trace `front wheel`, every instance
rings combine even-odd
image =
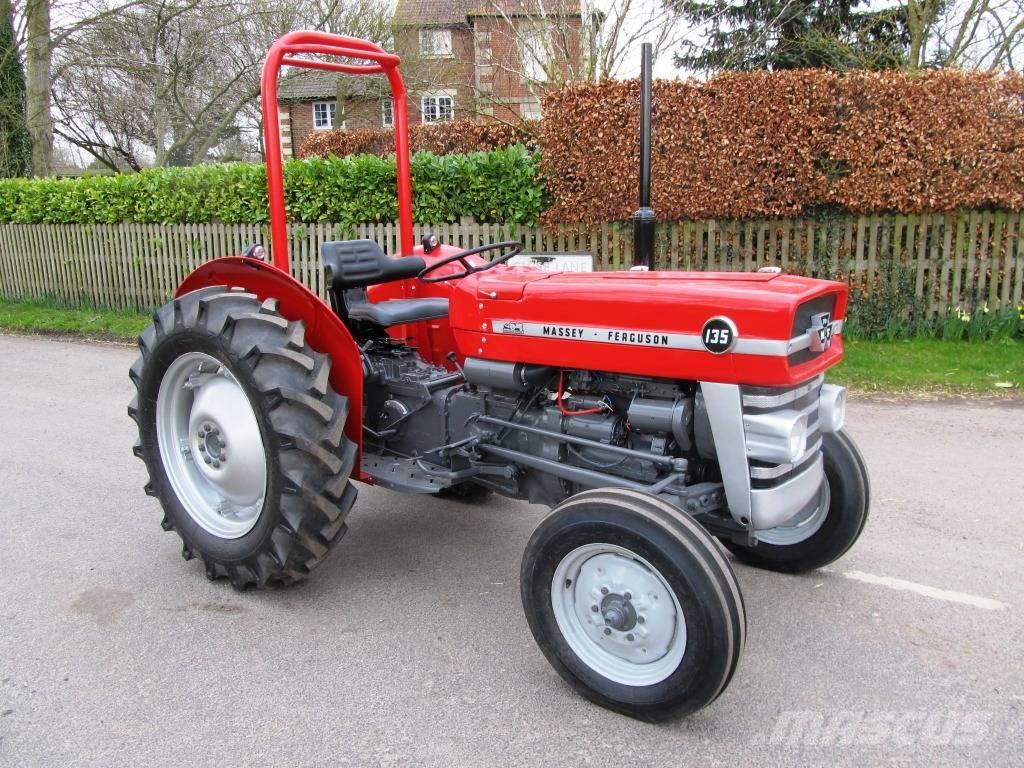
[[[822,444],[825,478],[818,506],[805,517],[783,526],[758,532],[758,543],[750,547],[726,541],[726,545],[740,561],[762,569],[788,573],[801,573],[822,567],[838,559],[850,549],[862,533],[867,520],[869,508],[869,482],[865,462],[854,442],[845,431],[824,434]]]
[[[603,489],[579,493],[557,506],[532,535],[522,562],[521,589],[526,618],[541,650],[558,673],[582,695],[600,705],[643,720],[658,721],[689,714],[711,703],[729,685],[745,641],[746,621],[744,605],[734,573],[712,537],[681,511],[654,496],[629,490]]]

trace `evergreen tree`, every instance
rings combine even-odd
[[[25,118],[25,78],[15,36],[13,21],[13,10],[11,0],[0,0],[0,177],[25,176],[31,167],[31,144]]]
[[[875,69],[898,68],[905,64],[909,44],[905,7],[877,11],[857,11],[858,6],[867,5],[866,0],[824,0],[820,2],[805,2],[798,0],[764,0],[736,3],[731,0],[670,0],[690,22],[704,28],[707,38],[700,43],[686,42],[675,58],[676,65],[698,71],[816,68],[843,70],[862,68]]]

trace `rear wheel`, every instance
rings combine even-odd
[[[129,372],[138,392],[128,411],[140,430],[135,452],[150,470],[145,492],[158,498],[164,510],[163,528],[180,534],[184,558],[202,557],[209,578],[227,577],[235,587],[280,585],[301,580],[326,557],[345,532],[345,519],[357,493],[349,480],[357,449],[343,434],[349,405],[329,384],[330,358],[312,350],[304,341],[304,325],[281,317],[272,298],[260,303],[255,295],[216,286],[187,294],[162,307],[139,339],[141,355]]]
[[[691,713],[713,702],[731,680],[744,644],[747,622],[739,585],[722,551],[704,529],[667,502],[643,493],[615,488],[578,493],[554,509],[532,536],[522,561],[522,598],[528,622],[542,652],[559,674],[583,696],[603,706],[643,720],[659,721]]]
[[[845,431],[824,434],[822,446],[825,478],[818,505],[805,516],[786,525],[758,532],[757,545],[750,547],[726,541],[726,545],[740,561],[759,568],[788,573],[800,573],[822,567],[838,559],[852,547],[864,529],[869,511],[869,483],[866,465],[854,442]]]

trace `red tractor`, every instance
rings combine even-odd
[[[508,241],[462,251],[428,236],[414,246],[405,91],[396,56],[367,41],[316,32],[293,32],[274,43],[263,69],[263,97],[273,263],[260,259],[262,248],[204,264],[187,278],[139,339],[141,355],[129,371],[138,393],[128,409],[140,432],[135,452],[149,468],[148,492],[162,503],[164,529],[179,533],[185,559],[200,557],[211,580],[225,576],[237,588],[288,585],[308,577],[342,538],[359,482],[406,492],[475,499],[492,492],[553,507],[526,546],[521,571],[521,598],[529,625],[548,662],[581,694],[600,705],[651,721],[687,714],[710,703],[728,686],[744,645],[747,622],[740,588],[723,547],[752,566],[793,573],[821,567],[848,551],[865,525],[870,500],[866,467],[843,424],[846,391],[824,382],[824,371],[841,360],[845,285],[777,273],[690,273],[642,271],[559,274],[504,265],[521,247]],[[289,274],[276,87],[281,66],[310,67],[343,73],[387,76],[393,92],[401,254],[389,258],[373,241],[328,242],[322,248],[329,305]],[[644,64],[641,203],[649,188],[650,68]],[[638,260],[648,251],[653,214],[643,206],[636,216]]]

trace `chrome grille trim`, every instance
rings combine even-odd
[[[822,439],[819,435],[814,442],[802,455],[797,461],[773,466],[751,466],[750,471],[751,478],[757,480],[770,480],[775,479],[793,471],[802,466],[816,455],[821,447]]]
[[[743,406],[751,408],[777,408],[788,404],[804,396],[824,383],[824,374],[819,374],[817,377],[803,384],[777,394],[768,395],[754,394],[743,394],[742,398]]]
[[[818,417],[820,390],[824,383],[825,375],[820,374],[814,378],[788,389],[771,389],[763,387],[743,387],[741,397],[743,413],[760,413],[787,408],[793,409],[807,417],[807,443],[804,451],[796,461],[777,464],[766,462],[756,462],[748,458],[749,478],[772,487],[800,474],[821,453],[822,437]]]

